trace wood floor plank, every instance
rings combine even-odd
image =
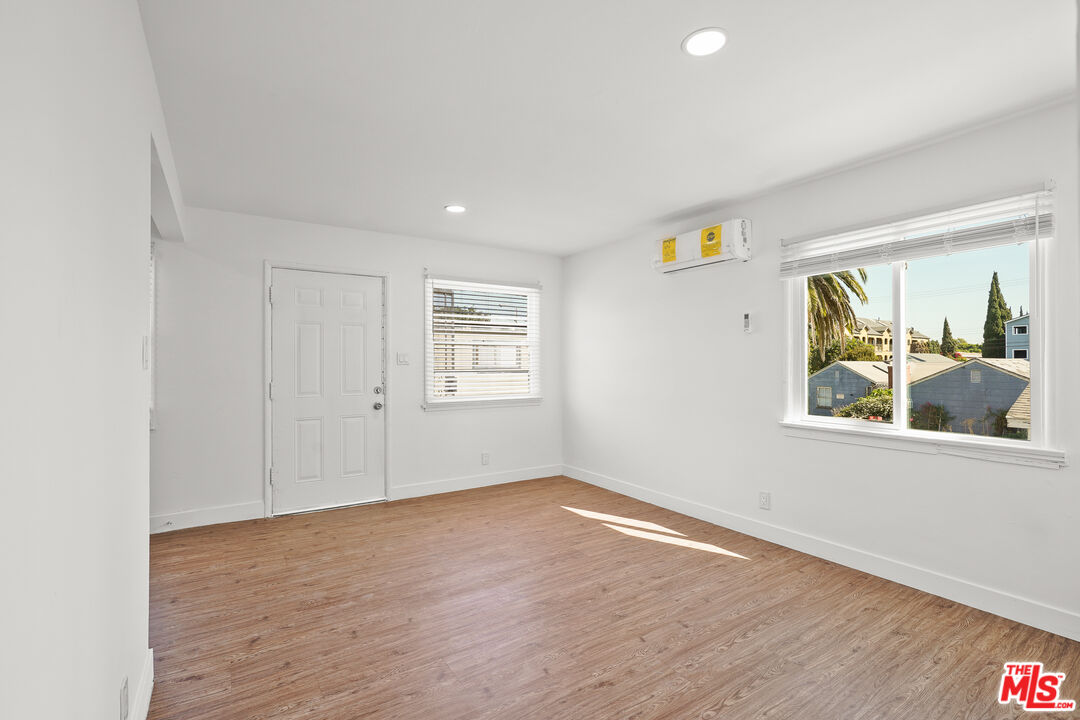
[[[353,720],[359,718],[495,720],[715,718],[1020,718],[1022,709],[996,704],[996,691],[1004,661],[1037,660],[1067,675],[1063,696],[1080,699],[1080,643],[572,480],[556,477],[377,505],[179,531],[151,537],[151,639],[157,665],[150,720]],[[616,518],[584,516],[566,507]]]

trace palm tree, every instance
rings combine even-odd
[[[845,333],[853,333],[856,319],[848,290],[863,304],[869,300],[862,285],[869,279],[865,269],[857,267],[858,280],[851,270],[808,277],[808,329],[811,343],[816,344],[821,360],[824,361],[827,346],[838,340],[843,347]]]

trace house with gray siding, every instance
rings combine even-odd
[[[1030,359],[1030,314],[1023,314],[1005,323],[1005,337],[1006,347],[1005,358],[1010,359]]]
[[[912,381],[909,387],[909,411],[913,413],[928,405],[941,405],[951,417],[942,431],[980,435],[996,435],[994,414],[1003,413],[1008,416],[1007,426],[1022,435],[1025,407],[1027,414],[1026,422],[1030,425],[1030,401],[1025,405],[1022,398],[1030,383],[1030,364],[1028,360],[1004,358],[979,358],[947,367],[932,374]]]
[[[835,409],[843,407],[866,395],[876,387],[889,387],[889,369],[887,363],[872,361],[836,361],[808,378],[808,414],[831,417]]]
[[[891,363],[879,361],[836,361],[808,378],[808,414],[831,417],[835,409],[841,408],[867,395],[875,388],[892,388]],[[930,353],[912,353],[908,355],[907,376],[909,382],[938,372],[942,369],[957,364],[952,358]]]

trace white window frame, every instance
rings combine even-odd
[[[1044,331],[1049,309],[1046,302],[1046,238],[1025,241],[1029,247],[1029,281],[1030,293],[1029,328],[1031,371],[1032,424],[1027,442],[912,429],[904,425],[908,413],[899,410],[908,406],[906,373],[895,373],[893,423],[869,423],[853,418],[827,418],[810,414],[807,401],[807,365],[806,320],[807,292],[805,275],[782,279],[785,296],[787,339],[784,416],[780,423],[787,436],[814,440],[863,445],[930,454],[948,454],[984,460],[1055,469],[1066,466],[1065,452],[1047,446],[1046,370],[1047,342]],[[886,247],[879,265],[890,264],[892,269],[893,328],[906,328],[906,262],[890,260]],[[897,368],[906,365],[908,351],[905,342],[893,344],[893,360]],[[891,222],[900,223],[907,219],[901,218]]]
[[[815,409],[833,409],[833,389],[829,386],[819,386],[816,388]],[[828,400],[828,405],[822,405],[822,390],[827,390]]]
[[[427,273],[424,279],[424,383],[422,408],[427,411],[433,411],[540,405],[542,401],[542,342],[540,321],[542,286],[539,282],[507,282],[454,277]],[[531,357],[529,374],[531,393],[491,397],[456,398],[451,399],[431,397],[429,390],[433,386],[434,360],[433,311],[433,286],[444,283],[497,287],[510,291],[530,292],[530,300],[528,332],[529,343],[535,351]]]
[[[157,394],[156,390],[157,372],[157,326],[158,322],[157,281],[157,248],[156,241],[152,239],[150,243],[149,264],[148,272],[149,276],[149,318],[148,335],[146,340],[145,357],[146,368],[149,374],[149,431],[156,431],[157,409]]]

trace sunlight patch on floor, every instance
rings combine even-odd
[[[627,535],[669,544],[700,550],[742,559],[749,559],[741,555],[711,544],[694,541],[681,537],[674,537],[628,527],[619,526],[607,523],[602,523],[607,527]]]
[[[566,510],[570,511],[586,518],[615,523],[622,525],[666,533],[682,537],[686,536],[682,533],[678,532],[654,523],[602,513],[574,508],[566,506],[561,506]]]

